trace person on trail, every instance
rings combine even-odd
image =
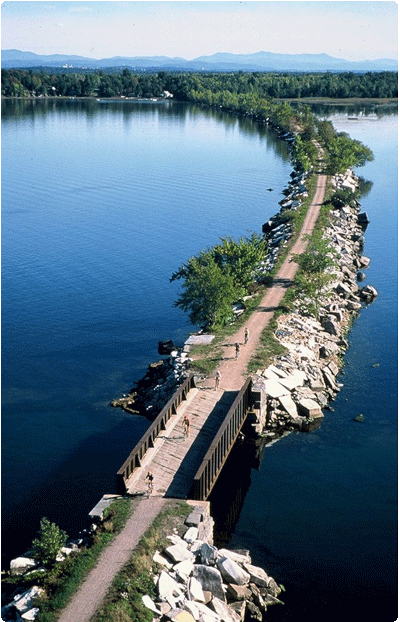
[[[236,343],[235,346],[235,359],[237,359],[239,355],[240,349],[239,343]]]
[[[190,422],[190,421],[186,414],[183,419],[184,436],[187,437],[189,436]]]
[[[145,479],[147,482],[147,490],[149,497],[152,492],[154,487],[154,476],[152,472],[150,471],[148,471],[148,472]]]
[[[217,370],[215,376],[215,391],[219,386],[220,381],[221,377],[221,374],[219,370]]]
[[[244,333],[244,342],[246,345],[249,339],[249,331],[247,327],[246,326]]]

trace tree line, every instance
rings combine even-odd
[[[237,72],[219,73],[193,72],[140,72],[132,71],[127,68],[117,71],[97,70],[93,71],[75,70],[62,71],[39,68],[41,69],[3,69],[1,79],[3,97],[55,96],[84,97],[157,97],[165,90],[170,91],[177,98],[186,101],[191,100],[191,92],[229,92],[231,97],[253,94],[266,99],[277,98],[290,99],[314,97],[339,99],[348,98],[398,98],[398,72],[334,73],[330,72],[318,73]]]
[[[287,101],[279,101],[270,94],[269,85],[277,78],[277,84],[285,85],[288,93],[296,81],[311,85],[320,82],[321,89],[325,83],[339,84],[343,82],[349,86],[353,84],[370,84],[371,92],[378,92],[378,85],[389,84],[395,74],[397,95],[397,74],[386,72],[375,74],[322,74],[280,75],[237,72],[213,74],[199,73],[133,73],[127,68],[120,73],[92,72],[84,74],[34,72],[30,70],[3,70],[2,75],[2,93],[18,92],[21,97],[29,95],[54,95],[111,97],[115,96],[148,97],[158,96],[166,89],[177,99],[246,115],[275,128],[291,141],[293,166],[297,172],[309,172],[319,165],[329,174],[343,173],[349,168],[362,166],[373,159],[372,150],[343,132],[337,132],[330,121],[318,118],[305,103],[294,107]],[[192,324],[209,327],[225,325],[232,320],[232,304],[250,293],[256,279],[257,268],[265,255],[265,240],[253,233],[249,238],[242,238],[237,242],[230,238],[221,238],[220,243],[192,257],[172,275],[171,281],[182,279],[182,292],[175,304],[188,313]],[[310,251],[312,261],[307,263],[308,254],[301,260],[306,262],[301,273],[305,275],[302,283],[296,285],[317,291],[325,278],[326,248],[320,243]]]

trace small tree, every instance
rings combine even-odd
[[[43,516],[40,523],[40,528],[38,534],[38,538],[33,539],[33,557],[41,564],[45,566],[49,566],[55,562],[58,555],[65,544],[67,539],[67,533],[59,528],[55,523],[50,522],[50,520]]]
[[[305,239],[309,239],[310,243],[307,249],[304,253],[293,256],[292,260],[299,264],[299,270],[294,279],[295,285],[295,293],[301,311],[308,315],[312,315],[318,320],[319,310],[325,296],[325,288],[332,282],[333,277],[329,270],[336,264],[331,256],[337,254],[328,245],[327,241],[321,235],[317,235],[310,240],[310,236],[304,236]]]

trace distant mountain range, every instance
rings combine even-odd
[[[36,67],[87,69],[100,69],[124,67],[134,70],[148,70],[215,71],[219,72],[230,71],[275,71],[279,72],[342,71],[360,72],[373,71],[397,71],[398,65],[397,60],[391,59],[368,60],[362,61],[350,61],[332,57],[326,54],[281,54],[261,51],[253,54],[241,54],[219,53],[208,56],[201,56],[192,60],[177,57],[173,58],[164,56],[142,57],[116,57],[101,59],[93,59],[80,56],[56,54],[52,55],[40,55],[30,52],[25,52],[15,49],[1,50],[1,67],[6,69]]]

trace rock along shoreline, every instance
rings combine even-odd
[[[353,200],[351,205],[345,204],[330,211],[324,237],[339,258],[333,273],[335,280],[326,288],[324,303],[317,319],[305,316],[297,309],[279,316],[275,336],[286,349],[285,353],[274,358],[273,364],[252,374],[254,411],[249,414],[243,429],[245,437],[271,443],[291,431],[309,431],[319,426],[324,417],[323,410],[333,410],[329,404],[342,386],[337,379],[348,343],[345,337],[356,315],[376,298],[378,292],[370,285],[361,285],[370,262],[363,254],[365,230],[369,222],[367,214],[360,212],[360,204]],[[209,514],[209,504],[205,501],[203,506],[197,506],[185,522],[185,532],[182,538],[175,533],[170,538],[172,545],[153,559],[160,567],[156,580],[158,598],[156,603],[144,595],[143,604],[152,611],[156,620],[161,618],[176,622],[261,622],[269,604],[282,603],[277,597],[283,589],[263,569],[252,566],[249,551],[218,550],[212,543],[213,520]],[[159,342],[159,353],[168,357],[150,365],[144,377],[138,381],[128,394],[111,402],[112,406],[153,419],[188,375],[190,366],[190,337],[183,348],[177,349],[172,342]],[[293,171],[279,212],[261,227],[269,247],[265,259],[260,267],[258,278],[261,282],[274,266],[282,250],[287,244],[292,234],[290,212],[298,209],[307,193],[304,183],[307,176]],[[16,589],[13,600],[2,608],[2,620],[34,620],[39,612],[34,599],[41,595],[41,588],[34,586],[29,590]],[[89,530],[83,530],[77,540],[69,540],[59,556],[60,562],[73,552],[90,546],[91,535],[96,529],[96,520]],[[11,562],[10,575],[24,575],[38,569],[29,552]],[[358,187],[358,178],[349,169],[345,174],[333,176],[330,181],[334,189],[348,188],[354,192]],[[103,499],[107,506],[116,495],[104,495]],[[291,143],[294,136],[286,134],[281,137]],[[363,415],[357,414],[355,421],[363,421]],[[204,341],[213,337],[201,334]]]
[[[252,377],[257,406],[249,416],[244,430],[245,436],[275,440],[285,432],[293,430],[309,431],[319,425],[324,416],[322,410],[333,410],[329,404],[340,389],[337,377],[342,365],[342,358],[348,346],[346,335],[356,315],[376,298],[378,292],[370,285],[361,285],[371,259],[364,256],[364,234],[369,222],[368,215],[360,212],[360,203],[353,199],[350,204],[344,204],[331,210],[323,236],[338,259],[331,273],[334,279],[324,292],[324,302],[317,319],[301,314],[299,308],[279,316],[275,337],[286,349],[285,354],[277,356],[268,368],[258,370]],[[159,354],[169,354],[167,358],[151,364],[145,375],[128,394],[111,402],[111,406],[123,408],[128,413],[144,415],[153,420],[189,373],[192,336],[180,350],[171,342],[159,342]],[[288,186],[283,192],[280,211],[262,226],[268,248],[265,258],[259,268],[257,280],[262,281],[274,266],[283,248],[287,245],[292,234],[292,213],[300,207],[303,199],[308,196],[305,184],[307,174],[293,171]],[[348,189],[355,193],[359,185],[358,178],[349,170],[344,174],[332,176],[331,181],[334,190]],[[283,138],[291,143],[292,137],[286,133]],[[213,338],[206,334],[201,334],[202,339]]]

